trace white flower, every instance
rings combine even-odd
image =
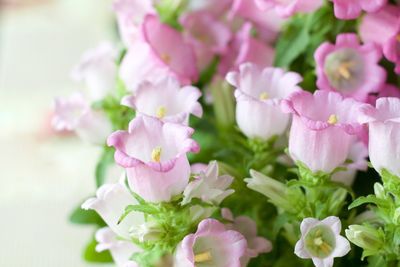
[[[233,180],[233,177],[226,175],[218,176],[219,171],[217,162],[213,160],[209,165],[206,170],[201,172],[198,178],[188,184],[184,192],[184,198],[181,204],[186,204],[190,202],[193,198],[198,198],[207,203],[218,205],[229,195],[235,191],[232,189],[227,189],[231,184]]]
[[[300,227],[301,233],[301,239],[296,243],[295,250],[295,254],[299,257],[305,259],[311,258],[316,267],[329,267],[333,266],[334,258],[337,257],[341,257],[347,254],[350,250],[350,245],[348,240],[340,235],[341,227],[341,223],[339,218],[334,216],[330,216],[321,221],[313,218],[305,218],[302,222]]]
[[[163,232],[163,231],[160,226],[160,225],[153,221],[151,221],[138,225],[133,226],[130,230],[130,234],[141,242],[152,241],[158,240]]]

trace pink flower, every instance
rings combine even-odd
[[[399,141],[400,131],[400,98],[387,97],[389,98],[379,98],[376,103],[376,108],[369,106],[364,107],[362,110],[363,117],[360,117],[360,122],[369,124],[369,152],[370,160],[374,168],[380,173],[384,168],[395,175],[400,177],[400,166],[399,162],[400,158],[400,145]]]
[[[360,36],[364,42],[374,42],[380,46],[382,50],[385,57],[389,60],[396,64],[396,72],[400,74],[400,53],[398,48],[399,46],[400,22],[400,9],[396,6],[392,5],[388,5],[376,13],[366,14],[363,18],[360,27]]]
[[[224,225],[216,220],[212,219],[207,219],[200,222],[196,233],[186,236],[178,246],[175,258],[175,267],[189,267],[202,266],[235,267],[241,267],[240,258],[245,255],[247,245],[246,239],[239,232],[231,230],[226,230]]]
[[[77,81],[84,81],[89,90],[90,98],[96,101],[102,99],[114,89],[116,81],[117,68],[116,64],[117,52],[115,47],[111,43],[103,42],[97,47],[91,50],[85,52],[79,64],[73,69],[72,74],[73,79]]]
[[[205,69],[211,62],[215,55],[219,55],[224,53],[232,36],[230,29],[226,25],[221,22],[209,12],[201,11],[189,13],[181,18],[181,23],[184,28],[184,34],[185,38],[194,48],[196,55],[198,68],[201,70]]]
[[[256,258],[259,254],[271,252],[272,248],[272,243],[268,240],[264,238],[257,235],[257,226],[255,222],[250,218],[245,216],[241,216],[234,218],[232,212],[228,209],[224,207],[221,211],[223,218],[231,222],[230,224],[226,225],[227,229],[238,231],[240,233],[246,238],[248,246],[245,255],[241,259],[241,266],[246,266],[251,258]]]
[[[241,29],[236,35],[230,45],[227,52],[222,56],[218,69],[219,73],[224,76],[230,71],[235,70],[242,64],[248,62],[253,63],[257,65],[262,68],[272,66],[274,60],[275,52],[273,48],[257,39],[251,37],[251,24],[245,24]]]
[[[169,201],[172,196],[179,194],[183,191],[188,183],[190,175],[190,166],[185,153],[192,152],[197,152],[199,149],[198,144],[190,137],[193,133],[193,129],[182,125],[171,123],[164,123],[157,119],[143,115],[135,118],[129,125],[129,131],[118,131],[112,134],[108,139],[108,145],[116,147],[115,158],[116,162],[127,170],[128,181],[131,189],[147,201],[154,202]]]
[[[328,174],[344,163],[349,153],[350,147],[354,140],[354,135],[361,131],[362,127],[357,121],[358,112],[362,105],[350,98],[345,99],[337,93],[324,91],[318,91],[313,94],[303,91],[294,93],[288,100],[283,100],[282,107],[284,111],[293,114],[293,120],[290,132],[289,143],[289,152],[291,156],[295,161],[299,161],[306,165],[312,172],[322,171]]]
[[[89,210],[95,210],[102,218],[116,235],[122,238],[129,240],[130,236],[129,232],[131,227],[136,225],[137,226],[144,222],[144,217],[143,213],[133,212],[128,215],[122,222],[118,223],[127,206],[138,204],[124,184],[124,179],[119,182],[114,184],[106,184],[100,187],[96,192],[96,196],[85,201],[82,205],[82,209]]]
[[[154,82],[150,82],[146,81],[140,84],[134,95],[126,96],[122,99],[121,104],[135,109],[138,113],[154,117],[156,117],[165,122],[173,122],[177,123],[188,124],[189,116],[191,114],[201,118],[203,112],[202,107],[198,100],[201,96],[201,92],[198,88],[190,86],[181,87],[176,79],[169,77],[164,77]]]
[[[369,13],[377,12],[381,8],[387,3],[387,0],[350,0],[352,1],[346,0],[331,0],[334,5],[334,13],[337,18],[346,20],[351,19],[355,19],[360,15],[362,10],[363,10]]]
[[[106,250],[109,250],[115,263],[119,267],[140,267],[136,263],[130,260],[131,256],[136,252],[140,252],[140,249],[131,242],[119,239],[116,235],[110,228],[106,227],[107,228],[102,228],[97,231],[95,237],[98,244],[96,247],[96,252],[102,252]]]
[[[76,93],[67,98],[56,98],[54,102],[54,113],[52,121],[52,124],[55,130],[60,131],[75,131],[78,136],[84,140],[91,143],[103,145],[107,137],[112,131],[112,125],[104,113],[99,111],[92,110],[88,102],[81,93]]]
[[[157,14],[152,4],[153,0],[114,0],[113,7],[117,17],[118,26],[121,38],[125,45],[128,47],[135,43],[140,37],[140,26],[143,22],[146,15],[151,14]]]
[[[297,84],[302,81],[301,76],[293,72],[289,72],[285,73],[282,69],[276,68],[268,68],[262,69],[255,65],[250,63],[241,64],[238,72],[232,72],[228,73],[226,80],[231,84],[236,87],[235,96],[237,101],[236,112],[236,120],[242,132],[249,138],[260,138],[266,140],[274,136],[283,134],[289,124],[290,115],[283,113],[280,108],[280,104],[281,100],[287,97],[293,92],[301,90]]]
[[[184,42],[183,37],[180,32],[165,24],[161,23],[157,17],[152,15],[147,15],[141,27],[141,39],[130,46],[121,64],[120,71],[120,76],[130,90],[135,90],[138,84],[146,80],[152,81],[160,77],[170,75],[178,79],[181,84],[189,84],[198,80],[198,71],[195,63],[196,57],[192,47]]]
[[[389,84],[385,84],[382,88],[378,93],[377,95],[369,95],[367,103],[368,103],[374,106],[375,106],[377,99],[381,98],[382,97],[395,97],[400,98],[400,89],[397,87],[393,85]]]
[[[205,11],[205,12],[213,14],[214,16],[218,18],[222,17],[225,13],[227,13],[231,5],[233,0],[217,0],[219,1],[211,0],[191,0],[187,2],[187,9],[191,12]]]
[[[319,8],[323,5],[323,0],[287,0],[283,1],[279,0],[255,0],[255,2],[261,10],[267,10],[273,8],[276,12],[280,16],[285,18],[290,17],[297,13],[309,13],[313,12]]]
[[[380,50],[375,44],[371,43],[360,45],[356,34],[341,34],[337,36],[335,45],[327,42],[323,43],[315,52],[315,58],[317,65],[317,84],[320,89],[339,92],[345,96],[354,98],[360,101],[365,101],[369,93],[379,91],[386,78],[386,72],[378,63],[382,56]]]

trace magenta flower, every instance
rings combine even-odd
[[[315,58],[317,65],[317,84],[320,89],[338,92],[345,96],[354,98],[360,101],[365,101],[369,93],[379,91],[386,78],[386,72],[378,63],[382,56],[380,51],[376,44],[370,43],[360,45],[356,34],[341,34],[337,36],[335,45],[327,42],[322,44],[315,52]]]
[[[255,2],[261,10],[268,10],[272,8],[275,10],[278,15],[285,18],[290,17],[297,13],[309,13],[313,12],[319,8],[323,5],[323,0],[287,0],[283,1],[279,0],[255,0]]]
[[[282,107],[284,111],[293,114],[293,120],[290,132],[289,143],[289,152],[291,156],[295,161],[299,161],[306,165],[312,172],[322,171],[328,174],[344,163],[349,153],[350,147],[354,140],[354,135],[362,130],[362,126],[357,122],[359,110],[363,104],[357,102],[349,97],[345,99],[337,93],[332,92],[320,91],[315,92],[314,95],[308,92],[303,91],[294,93],[288,100],[283,100]]]
[[[175,267],[215,266],[222,267],[241,267],[240,258],[245,255],[247,244],[246,239],[239,232],[231,230],[226,230],[224,225],[216,220],[212,219],[207,219],[200,222],[196,233],[186,236],[178,246],[175,258]]]
[[[108,145],[116,147],[115,158],[117,163],[126,169],[129,183],[131,189],[147,201],[154,202],[169,201],[172,196],[182,193],[188,183],[190,175],[190,166],[185,153],[192,152],[197,152],[199,148],[198,144],[192,139],[193,129],[182,125],[171,123],[164,123],[158,119],[142,115],[131,121],[128,131],[118,131],[112,134],[108,139]]]
[[[151,14],[156,14],[155,8],[153,6],[152,0],[114,0],[113,4],[113,8],[116,13],[119,31],[122,40],[127,47],[128,47],[135,43],[140,37],[140,27],[143,22],[146,15]]]
[[[192,47],[184,42],[183,37],[180,32],[165,24],[161,23],[157,17],[153,15],[147,15],[141,27],[141,39],[130,46],[121,64],[120,71],[120,75],[128,88],[132,90],[136,89],[137,85],[146,80],[152,81],[162,76],[166,76],[170,75],[178,79],[181,84],[189,84],[198,80],[198,71],[195,63],[196,57]]]
[[[191,12],[198,12],[198,11],[210,13],[216,17],[219,18],[223,16],[228,12],[233,0],[217,0],[219,1],[211,0],[189,0],[191,1],[187,1],[187,9]]]
[[[236,35],[230,45],[226,53],[222,57],[218,69],[219,73],[224,76],[230,71],[238,69],[240,65],[247,62],[255,64],[262,68],[272,66],[274,60],[275,52],[273,48],[257,39],[251,36],[251,24],[246,23]]]
[[[400,167],[399,163],[400,157],[400,146],[399,142],[400,130],[400,98],[389,97],[387,98],[379,98],[376,102],[376,108],[369,106],[364,107],[362,110],[363,115],[360,119],[361,123],[369,123],[369,150],[370,160],[374,168],[379,172],[381,172],[383,168],[400,177]]]
[[[166,77],[158,80],[153,83],[146,81],[140,84],[134,95],[125,96],[122,100],[121,104],[135,109],[138,113],[154,117],[156,117],[165,122],[173,122],[177,123],[188,124],[189,116],[191,114],[201,118],[203,112],[202,107],[198,100],[201,96],[201,92],[198,88],[191,86],[186,86],[181,88],[178,81],[171,77]]]
[[[103,145],[107,137],[112,131],[112,125],[104,113],[99,111],[92,110],[88,102],[81,93],[76,93],[67,98],[56,98],[54,102],[54,115],[52,120],[52,124],[55,130],[60,131],[75,131],[80,138],[91,143]]]
[[[245,216],[241,216],[234,218],[232,212],[226,208],[221,209],[222,217],[230,222],[230,224],[226,225],[226,229],[234,230],[239,232],[246,238],[247,242],[247,249],[245,255],[241,259],[241,265],[246,266],[251,258],[256,258],[259,254],[271,252],[272,248],[272,243],[268,240],[262,237],[257,235],[257,226],[255,222],[250,218]]]
[[[377,12],[380,9],[387,3],[387,0],[350,0],[352,1],[346,0],[331,0],[334,5],[334,13],[337,18],[346,20],[351,19],[355,19],[360,15],[362,10],[363,10],[369,13]]]
[[[72,78],[77,81],[84,81],[88,89],[90,97],[95,101],[101,100],[114,89],[116,81],[117,71],[117,67],[116,63],[117,53],[116,48],[111,43],[103,42],[93,49],[85,52],[79,64],[72,70]]]
[[[215,55],[220,55],[226,51],[229,42],[232,36],[230,29],[225,24],[221,22],[209,12],[203,11],[189,13],[181,18],[181,23],[184,28],[184,36],[188,43],[192,45],[196,54],[198,68],[201,70],[205,69],[211,62]]]
[[[241,64],[239,72],[230,72],[227,76],[227,81],[232,85],[236,87],[235,96],[237,101],[236,112],[236,120],[242,132],[249,138],[259,138],[266,140],[274,136],[283,134],[289,124],[290,115],[283,113],[280,108],[280,104],[281,100],[287,97],[292,93],[302,89],[296,85],[302,81],[302,77],[296,73],[292,72],[285,73],[282,69],[276,68],[268,68],[262,69],[251,63]]]
[[[360,36],[364,42],[374,42],[380,46],[382,50],[385,57],[392,62],[396,64],[395,72],[400,73],[400,53],[399,49],[400,19],[400,8],[396,6],[392,5],[387,5],[377,13],[366,14],[363,18],[360,27]],[[375,33],[379,32],[379,34]]]

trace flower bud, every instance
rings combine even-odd
[[[382,233],[381,233],[376,229],[368,226],[356,225],[351,225],[350,224],[349,229],[345,230],[346,236],[351,242],[360,247],[366,250],[375,251],[379,250],[382,246],[384,241],[383,238]]]

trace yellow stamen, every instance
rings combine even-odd
[[[344,78],[347,80],[351,78],[351,74],[348,68],[348,65],[346,64],[342,64],[338,69],[339,74]]]
[[[321,237],[316,238],[314,240],[314,244],[318,246],[320,246],[324,243]]]
[[[323,242],[320,246],[319,244],[319,248],[326,254],[329,254],[332,250],[331,246],[325,242]]]
[[[210,261],[212,259],[212,255],[211,255],[210,251],[206,251],[208,252],[205,252],[195,255],[194,259],[195,263],[198,263]]]
[[[267,92],[263,92],[259,95],[259,99],[262,100],[267,100],[268,98],[269,97]]]
[[[335,124],[338,122],[338,118],[335,114],[331,114],[333,115],[330,115],[327,122],[330,124],[334,125]]]
[[[157,118],[161,119],[165,117],[167,111],[165,107],[163,106],[159,106],[156,112],[156,114]]]
[[[162,149],[161,147],[157,147],[153,149],[151,155],[151,159],[155,162],[160,162],[161,158]]]
[[[167,64],[169,64],[171,61],[171,57],[167,54],[161,54],[161,59]]]

